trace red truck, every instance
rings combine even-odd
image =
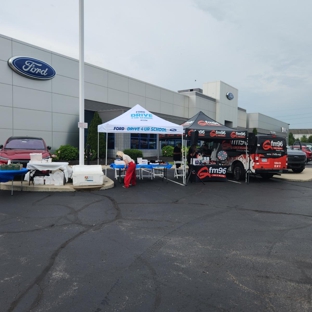
[[[309,161],[312,161],[312,152],[310,148],[309,147],[308,148],[306,143],[303,143],[299,141],[295,141],[293,145],[290,147],[294,150],[301,150],[305,153],[307,158],[306,160],[307,164]]]

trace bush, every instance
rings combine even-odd
[[[169,146],[164,146],[162,149],[162,156],[167,157],[173,157],[173,152],[174,148],[175,147],[171,146],[167,145]]]
[[[92,161],[97,159],[97,152],[95,150],[89,149],[89,160]],[[87,160],[88,160],[88,149],[85,149],[84,153],[85,153],[84,159]]]
[[[300,139],[301,142],[306,143],[308,142],[308,139],[306,135],[303,135]]]
[[[140,157],[138,158],[143,158],[143,154],[142,151],[135,149],[125,149],[123,152],[129,156],[136,162],[137,158]]]
[[[97,129],[98,125],[102,124],[102,120],[99,115],[98,112],[95,112],[90,124],[88,128],[87,142],[86,142],[90,147],[90,149],[95,152],[91,154],[93,155],[91,156],[95,155],[95,159],[97,158],[98,144],[98,133]],[[103,158],[105,157],[106,149],[106,135],[103,133],[99,133],[99,158]]]
[[[288,139],[288,145],[293,145],[294,144],[295,140],[294,136],[292,132],[289,132]]]
[[[53,160],[57,161],[60,160],[68,161],[77,160],[79,157],[79,153],[78,148],[74,147],[70,145],[64,145],[62,146],[61,146],[56,150],[54,155],[52,156]]]

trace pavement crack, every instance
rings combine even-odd
[[[48,198],[53,196],[53,194],[47,194],[47,195],[40,199],[38,199],[38,200],[33,202],[32,205],[34,205],[38,204],[38,203],[43,201],[47,199]]]
[[[42,284],[45,278],[53,266],[57,258],[61,251],[65,248],[72,242],[90,230],[96,230],[101,228],[102,226],[115,221],[121,218],[121,212],[119,206],[115,200],[108,196],[102,196],[109,199],[113,204],[113,206],[117,213],[116,214],[115,218],[109,221],[104,221],[98,224],[94,225],[86,225],[78,224],[87,227],[75,235],[61,244],[51,255],[48,263],[45,267],[41,272],[25,290],[20,293],[17,297],[11,304],[7,312],[12,312],[16,308],[17,308],[22,299],[23,299],[34,286],[38,286],[40,290],[31,305],[30,311],[35,307],[39,305],[40,301],[43,296],[43,289]],[[81,211],[91,205],[98,202],[102,201],[104,199],[100,199],[92,202],[85,205],[75,212],[77,213]],[[35,229],[31,231],[43,230],[43,228],[39,229]],[[51,228],[51,224],[49,226],[45,228]]]
[[[253,209],[241,208],[235,206],[234,208],[237,210],[246,211],[254,212],[259,213],[269,214],[282,215],[296,216],[300,216],[305,217],[312,218],[312,215],[301,214],[295,213],[283,212],[279,212],[273,211]]]
[[[175,232],[186,226],[191,223],[195,222],[204,218],[210,218],[227,212],[228,209],[223,210],[212,213],[209,213],[195,218],[185,223],[184,223],[167,233],[139,255],[135,258],[133,262],[124,270],[120,274],[115,283],[114,283],[106,294],[104,299],[102,300],[101,305],[109,305],[110,297],[114,290],[115,290],[118,286],[119,290],[125,288],[126,293],[126,286],[122,284],[122,279],[126,273],[127,270],[133,271],[137,271],[141,270],[142,266],[146,267],[150,274],[152,280],[154,284],[154,303],[153,307],[151,311],[157,311],[161,303],[161,284],[157,277],[157,272],[153,266],[150,262],[150,259],[154,258],[159,251],[161,249],[171,240],[170,236]]]
[[[89,230],[90,229],[86,229],[82,231],[81,231],[60,245],[58,249],[55,250],[51,256],[48,264],[29,286],[21,293],[19,295],[11,304],[9,309],[8,312],[14,311],[14,310],[18,305],[19,303],[32,288],[36,285],[38,285],[40,289],[41,288],[41,284],[43,281],[45,277],[50,270],[54,264],[57,257],[62,250],[70,243],[83,234]],[[36,306],[40,300],[42,296],[41,292],[39,292],[32,305],[32,306]]]

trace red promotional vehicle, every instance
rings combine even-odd
[[[275,175],[288,172],[287,169],[287,146],[285,138],[272,135],[255,135],[250,138],[247,146],[247,142],[239,140],[224,141],[221,145],[221,149],[227,152],[228,156],[225,164],[229,166],[228,172],[232,173],[235,180],[240,180],[244,179],[246,173],[253,174],[258,174],[265,179],[269,179]]]
[[[8,138],[4,145],[0,145],[0,163],[4,164],[9,162],[14,163],[21,163],[25,168],[30,159],[30,153],[42,153],[42,159],[48,159],[50,156],[50,147],[46,145],[45,141],[41,138],[35,137],[29,137],[13,136]]]

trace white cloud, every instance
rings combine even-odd
[[[160,0],[156,1],[136,0],[117,0],[113,1],[101,0],[89,0],[85,2],[85,60],[90,63],[176,91],[184,88],[202,87],[203,82],[221,80],[239,89],[239,106],[247,109],[247,112],[260,112],[282,120],[286,116],[291,124],[302,127],[312,128],[312,105],[310,105],[312,42],[308,39],[312,28],[310,15],[312,4],[310,0],[293,1],[289,0],[280,1],[220,0]],[[0,13],[0,27],[2,34],[73,57],[78,58],[79,52],[79,39],[78,22],[79,0],[33,0],[28,2],[21,0],[11,0],[2,5]]]

